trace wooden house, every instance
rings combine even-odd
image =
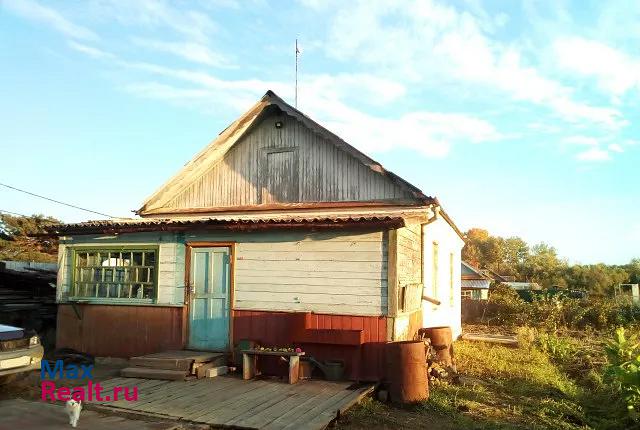
[[[463,243],[460,233],[434,197],[429,197],[297,110],[270,91],[145,201],[137,212],[140,218],[103,220],[56,226],[51,232],[60,237],[57,299],[59,304],[57,344],[97,355],[126,357],[170,349],[231,350],[244,338],[266,345],[298,345],[318,359],[343,359],[351,379],[376,380],[382,372],[381,350],[385,342],[413,338],[420,327],[451,325],[455,334],[460,334],[460,253]],[[423,296],[437,299],[424,302]]]

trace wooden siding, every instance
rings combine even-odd
[[[386,244],[382,232],[337,236],[318,233],[308,235],[292,233],[281,234],[281,242],[238,242],[236,249],[235,290],[235,309],[251,310],[313,311],[321,313],[363,315],[384,315],[387,309]]]
[[[282,115],[267,117],[233,147],[223,158],[198,178],[181,190],[162,207],[166,209],[185,209],[189,208],[246,206],[270,203],[307,202],[373,201],[381,200],[412,199],[410,193],[388,178],[374,171],[359,160],[343,151],[318,134],[314,133],[292,117]],[[267,169],[268,154],[287,154],[288,161],[280,164],[280,168]],[[283,127],[278,129],[274,125],[276,119],[283,122]],[[279,176],[268,178],[269,174]],[[277,188],[269,191],[269,186]],[[290,190],[293,185],[298,190]]]
[[[337,343],[341,342],[341,331],[362,330],[363,344],[358,346],[323,343],[311,343],[299,342],[295,344],[303,348],[305,352],[319,360],[344,360],[346,375],[352,380],[379,380],[383,377],[384,363],[384,345],[387,340],[387,317],[316,314],[309,314],[307,318],[307,328],[312,330],[317,329],[334,331],[333,337]],[[234,313],[234,328],[233,337],[236,343],[244,339],[253,340],[265,346],[281,346],[294,344],[296,336],[300,331],[305,315],[293,313],[237,310]],[[275,365],[270,369],[278,369]]]
[[[397,230],[397,274],[398,290],[404,300],[404,310],[403,303],[398,302],[398,307],[405,312],[411,312],[421,308],[422,286],[422,229],[421,224],[415,223]]]
[[[60,304],[58,308],[56,343],[57,348],[68,347],[97,356],[128,357],[184,347],[185,325],[184,311],[182,307],[135,306],[85,305],[76,305],[78,316],[72,306]]]
[[[318,232],[304,231],[280,232],[226,232],[180,233],[151,233],[123,234],[116,237],[78,236],[64,242],[66,254],[70,254],[73,247],[92,246],[134,245],[146,243],[158,245],[160,249],[157,304],[184,304],[185,262],[185,242],[236,242],[235,287],[235,308],[247,310],[308,311],[332,314],[375,315],[385,315],[387,311],[387,236],[385,232],[329,231]],[[70,282],[70,270],[60,274],[59,293],[67,292]],[[60,295],[59,300],[63,302],[66,296]]]

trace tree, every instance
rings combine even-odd
[[[58,243],[57,238],[53,238],[40,236],[30,236],[45,233],[45,226],[61,223],[60,221],[54,218],[41,215],[33,215],[28,217],[0,214],[0,260],[15,260],[45,262],[55,262],[57,253]]]
[[[522,273],[529,282],[535,282],[547,288],[557,285],[562,286],[568,286],[563,276],[568,265],[565,261],[558,259],[556,248],[544,243],[540,243],[533,246],[529,255],[523,265]]]
[[[462,259],[476,267],[485,267],[484,257],[481,249],[482,243],[488,239],[489,235],[487,230],[476,228],[472,228],[466,232],[466,242],[462,252]]]
[[[600,264],[590,265],[577,265],[569,266],[567,261],[558,257],[556,249],[548,244],[542,243],[530,247],[524,240],[518,237],[512,237],[504,238],[490,235],[488,231],[480,228],[473,228],[466,232],[466,243],[462,253],[463,259],[480,268],[488,268],[501,275],[514,275],[518,281],[536,282],[545,287],[558,286],[589,291],[596,294],[611,294],[615,285],[622,283],[640,283],[640,258],[633,259],[630,263],[622,266]]]

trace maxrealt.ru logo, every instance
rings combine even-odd
[[[43,360],[41,363],[41,400],[46,401],[66,401],[70,400],[83,401],[94,401],[105,402],[122,400],[131,401],[138,401],[138,387],[128,387],[116,386],[108,390],[104,390],[100,383],[93,381],[93,365],[81,365],[79,366],[72,364],[65,365],[62,360],[57,360],[52,368],[50,362]],[[58,386],[55,380],[87,380],[87,386],[82,386],[71,387],[65,386]]]

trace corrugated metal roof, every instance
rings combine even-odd
[[[160,231],[168,229],[195,228],[201,227],[205,228],[216,227],[222,228],[235,226],[247,228],[265,226],[313,226],[322,225],[328,227],[332,225],[380,223],[396,225],[400,226],[404,225],[404,220],[401,216],[381,215],[370,215],[364,216],[350,215],[342,216],[338,215],[332,216],[271,216],[267,217],[251,216],[227,216],[221,215],[196,218],[128,218],[105,220],[97,220],[75,223],[50,226],[46,229],[50,234],[85,233],[109,231],[113,232],[124,231]]]
[[[461,282],[461,286],[464,290],[465,288],[469,289],[489,289],[490,281],[488,280],[464,280],[464,278]]]

